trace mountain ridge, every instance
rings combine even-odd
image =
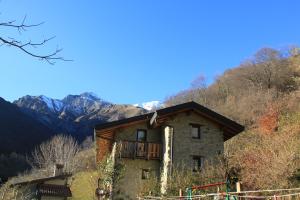
[[[93,126],[98,123],[102,123],[121,119],[134,116],[148,112],[146,109],[128,104],[116,104],[103,100],[93,93],[87,92],[77,95],[68,95],[62,99],[55,99],[47,97],[43,95],[35,96],[25,95],[12,103],[16,105],[27,115],[34,118],[51,129],[56,133],[70,134],[80,140],[83,140],[84,138],[93,134]]]

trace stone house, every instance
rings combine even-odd
[[[66,200],[71,198],[72,194],[69,185],[70,180],[71,182],[71,174],[66,174],[62,173],[60,168],[59,170],[56,165],[55,168],[53,176],[46,177],[33,179],[25,181],[18,181],[13,183],[10,187],[16,190],[17,191],[15,200],[22,200],[26,199],[31,200]]]
[[[157,110],[156,112],[149,113],[129,118],[98,125],[95,126],[95,136],[97,152],[97,161],[101,161],[107,154],[111,153],[114,144],[118,144],[119,151],[116,157],[122,160],[125,165],[125,170],[124,175],[117,185],[114,185],[115,189],[121,192],[126,197],[123,199],[136,199],[140,189],[150,176],[155,176],[161,179],[161,192],[163,193],[166,189],[166,183],[168,175],[172,166],[184,165],[192,170],[199,170],[202,166],[205,159],[211,158],[218,154],[222,154],[224,150],[224,141],[226,141],[244,130],[243,126],[209,109],[194,102],[189,102],[182,104]]]

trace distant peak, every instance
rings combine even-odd
[[[44,95],[40,95],[34,98],[39,98],[47,100],[48,100],[52,99]]]
[[[148,101],[150,102],[146,102],[135,104],[132,105],[136,107],[141,107],[149,111],[152,110],[154,110],[163,106],[163,104],[159,101]]]
[[[99,99],[100,99],[97,94],[96,94],[92,92],[85,92],[81,94],[80,95],[80,96],[89,97],[93,97]]]

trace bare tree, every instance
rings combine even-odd
[[[290,55],[297,54],[295,49],[293,54],[285,55],[287,53],[268,48],[262,48],[253,56],[255,57],[243,66],[243,71],[241,74],[242,77],[244,77],[244,80],[250,83],[255,87],[259,87],[263,89],[268,89],[275,88],[279,92],[291,91],[296,89],[296,84],[293,78],[296,76],[295,71],[290,65]]]
[[[198,77],[191,82],[191,87],[192,89],[196,89],[200,88],[202,89],[207,88],[207,86],[206,79],[204,75],[200,74]]]
[[[274,101],[278,101],[286,95],[296,92],[300,86],[300,70],[299,66],[300,60],[299,48],[294,47],[283,51],[276,50],[268,48],[264,48],[260,50],[250,59],[235,68],[227,70],[212,83],[206,87],[204,79],[201,75],[192,83],[192,87],[187,89],[167,98],[164,104],[169,106],[193,100],[201,104],[235,120],[245,125],[250,126],[254,125],[260,115],[263,114],[268,105]]]
[[[52,170],[54,165],[57,164],[61,164],[64,166],[63,171],[66,172],[72,172],[75,170],[78,163],[76,157],[79,152],[80,148],[78,144],[74,138],[70,136],[62,135],[57,135],[52,138],[52,139],[48,141],[43,143],[35,149],[32,153],[33,161],[32,163],[33,167],[41,168],[50,171]]]
[[[55,61],[59,60],[66,61],[71,61],[59,55],[62,50],[61,48],[56,48],[55,50],[45,54],[40,54],[33,51],[34,48],[40,47],[45,45],[51,40],[55,38],[55,36],[47,38],[41,41],[35,41],[27,40],[29,41],[22,40],[19,36],[19,38],[12,37],[11,35],[5,35],[2,30],[0,33],[0,46],[4,46],[13,47],[31,56],[39,59],[45,61],[50,64],[55,64]],[[34,24],[27,24],[26,19],[26,15],[20,23],[15,20],[5,21],[0,21],[0,28],[2,28],[5,30],[9,30],[13,29],[20,34],[31,28],[37,27],[43,24],[43,22]]]

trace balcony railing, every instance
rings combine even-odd
[[[120,147],[121,157],[124,158],[129,158],[136,159],[134,158],[141,159],[161,159],[161,144],[157,143],[149,142],[126,141],[122,141]]]

